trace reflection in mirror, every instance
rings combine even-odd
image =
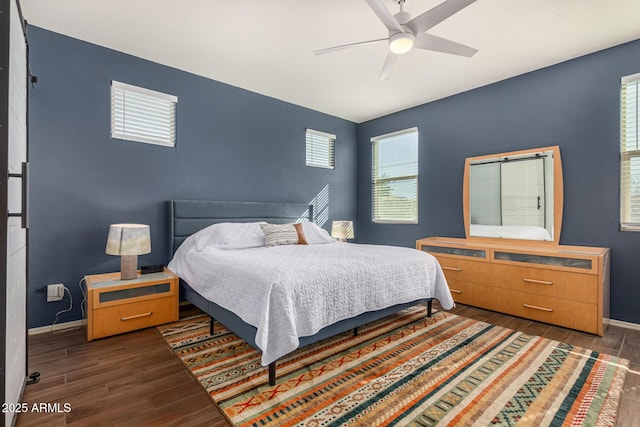
[[[561,194],[557,195],[554,189],[562,186],[562,179],[558,147],[545,148],[477,157],[468,159],[465,171],[465,227],[468,237],[485,237],[536,240],[555,242],[559,242],[559,224],[561,220],[562,208]],[[560,196],[559,206],[554,203],[556,196]]]

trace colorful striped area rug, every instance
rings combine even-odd
[[[217,323],[214,336],[209,335],[209,317],[194,309],[181,312],[185,317],[175,323],[159,327],[160,332],[229,420],[236,426],[336,426],[341,425],[378,426],[384,425],[439,426],[614,426],[628,364],[626,360],[440,311],[428,319],[424,307],[418,306],[360,328],[357,336],[347,333],[298,350],[278,363],[278,380],[274,387],[267,386],[267,369],[261,366],[258,352]]]

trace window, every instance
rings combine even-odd
[[[403,223],[418,224],[418,216],[417,192],[418,184],[418,128],[413,128],[372,138],[372,217],[374,223]]]
[[[112,80],[111,89],[111,137],[121,139],[173,147],[175,146],[176,110],[177,97],[170,95],[118,82]]]
[[[306,166],[334,169],[335,160],[334,159],[334,148],[336,136],[331,134],[326,133],[310,129],[306,129]]]
[[[639,108],[640,86],[640,74],[623,77],[621,83],[621,154],[620,158],[621,180],[621,189],[620,193],[621,199],[620,213],[621,229],[640,231],[640,138],[639,134],[640,120]]]

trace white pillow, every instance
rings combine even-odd
[[[265,237],[265,245],[266,247],[298,244],[299,238],[298,233],[293,224],[261,224],[260,227]]]
[[[308,222],[304,222],[302,225],[303,231],[308,245],[319,244],[336,243],[336,240],[331,237],[328,232],[314,223]]]
[[[259,224],[267,224],[264,222],[253,222],[251,223],[222,223],[214,224],[201,230],[195,234],[195,245],[197,250],[201,251],[206,247],[211,246],[222,249],[241,249],[264,246],[265,244],[265,238]]]

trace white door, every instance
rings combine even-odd
[[[470,176],[470,223],[473,224],[498,226],[502,225],[500,169],[500,163],[491,162],[493,163],[475,164],[471,165],[469,170]]]
[[[3,180],[2,197],[6,197],[8,213],[6,228],[6,274],[4,287],[6,291],[5,320],[5,355],[4,402],[9,405],[20,401],[26,375],[26,288],[27,233],[21,217],[12,215],[21,213],[26,207],[22,199],[27,197],[23,174],[27,170],[23,166],[27,160],[27,55],[25,38],[16,0],[5,0],[0,3],[6,16],[8,10],[10,19],[9,32],[9,55],[8,80],[5,74],[1,81],[8,86],[2,101],[8,104],[8,117],[2,119],[7,121],[7,135],[3,142],[2,152],[6,151],[6,175],[7,179]],[[16,413],[9,411],[4,414],[3,422],[8,426],[15,422]]]
[[[517,160],[501,163],[501,191],[502,213],[502,225],[515,225],[545,227],[545,203],[544,180],[544,158],[535,158],[537,159]]]

